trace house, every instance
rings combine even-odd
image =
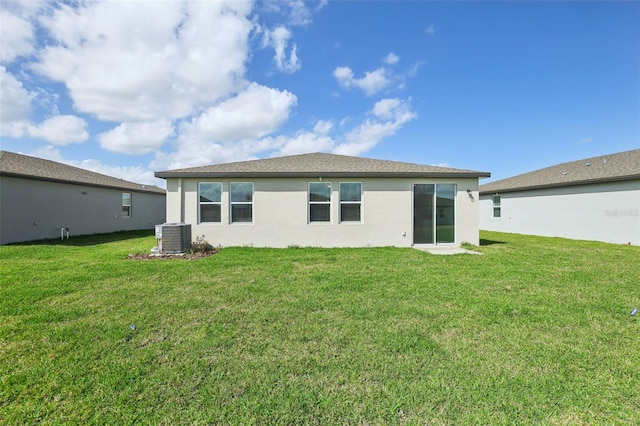
[[[459,245],[464,242],[479,243],[478,196],[478,177],[488,177],[490,173],[321,153],[306,154],[157,172],[156,177],[167,179],[167,221],[191,224],[193,236],[203,236],[210,244],[228,246],[248,245],[272,247],[303,246],[335,247]]]
[[[143,185],[51,161],[0,150],[0,244],[78,235],[153,228],[155,224],[163,223],[165,219],[165,190],[155,186]]]
[[[526,234],[639,245],[640,241],[640,149],[560,164],[486,184],[480,187],[480,229]]]

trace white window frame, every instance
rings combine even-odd
[[[340,182],[339,185],[338,197],[339,209],[339,219],[340,223],[351,224],[359,224],[363,223],[363,215],[364,217],[363,208],[363,197],[364,193],[363,188],[363,183],[356,181],[348,181],[344,182]],[[343,201],[341,197],[342,193],[341,189],[343,184],[360,184],[360,201]],[[342,204],[354,204],[360,205],[360,217],[358,221],[348,220],[346,221],[342,219]]]
[[[122,217],[125,218],[131,218],[132,216],[132,193],[128,192],[123,192],[122,195],[122,210],[123,212]],[[129,203],[125,205],[125,195],[128,194],[129,198]],[[128,206],[128,214],[124,214],[124,208]]]
[[[331,224],[333,215],[332,212],[332,205],[333,193],[332,182],[326,182],[319,181],[315,182],[308,182],[307,201],[307,220],[308,224]],[[329,201],[311,201],[311,184],[320,184],[329,186]],[[311,221],[311,205],[329,205],[329,220],[325,221]]]
[[[255,196],[255,187],[254,182],[229,182],[229,224],[253,224],[255,220],[254,198]],[[231,189],[234,184],[251,184],[251,201],[232,201],[232,189]],[[233,222],[233,205],[251,205],[251,221],[247,222]]]
[[[221,182],[205,181],[199,181],[198,184],[198,223],[215,224],[222,224],[223,219],[222,202],[223,185]],[[204,202],[200,200],[200,195],[201,191],[200,184],[216,184],[220,186],[220,202]],[[216,222],[203,222],[201,216],[201,205],[216,205],[220,206],[220,221]]]
[[[502,217],[501,214],[501,196],[498,194],[496,194],[491,196],[492,204],[492,218],[499,219]],[[497,198],[497,203],[496,201]]]

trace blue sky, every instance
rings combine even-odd
[[[572,2],[281,1],[255,2],[135,1],[111,2],[1,2],[0,119],[1,148],[66,163],[137,182],[163,184],[152,176],[154,171],[232,161],[320,151],[492,172],[492,181],[566,161],[640,148],[640,2]]]

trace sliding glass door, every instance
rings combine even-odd
[[[456,184],[413,184],[413,244],[447,244],[455,243],[455,204]]]

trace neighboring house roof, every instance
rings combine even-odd
[[[157,194],[166,194],[165,190],[153,185],[144,185],[131,182],[75,167],[52,161],[0,150],[0,175],[14,177],[71,184],[78,184],[90,186]]]
[[[640,149],[574,161],[560,164],[489,183],[480,186],[480,194],[486,194],[502,192],[511,192],[535,189],[581,185],[595,183],[620,181],[640,179]]]
[[[392,161],[371,159],[359,157],[320,153],[297,155],[205,166],[156,172],[155,176],[161,178],[188,177],[250,178],[263,177],[489,177],[491,173]]]

